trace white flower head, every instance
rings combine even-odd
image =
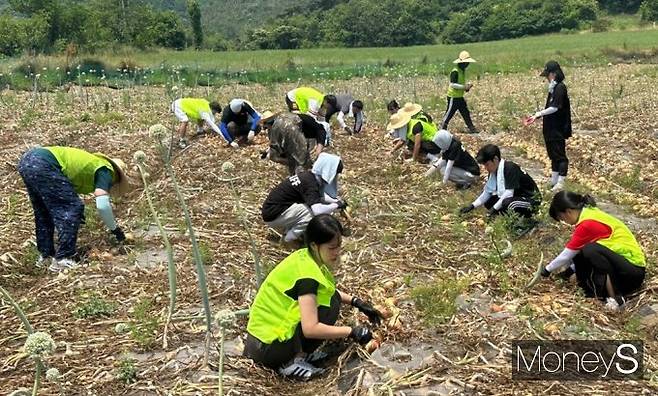
[[[222,165],[221,169],[222,169],[223,172],[228,173],[232,172],[235,168],[234,164],[233,163],[229,161],[225,161]]]
[[[123,334],[129,331],[129,326],[125,323],[117,323],[115,326],[114,330],[116,334]]]
[[[54,382],[58,382],[58,381],[60,377],[60,373],[58,369],[53,367],[53,368],[48,369],[46,372],[46,379],[49,381]]]
[[[493,227],[489,226],[488,225],[485,229],[485,235],[492,235],[494,231]]]
[[[237,318],[236,316],[232,311],[228,310],[223,310],[217,313],[216,319],[219,326],[223,328],[227,328],[232,327],[235,323]]]
[[[149,135],[153,138],[159,141],[162,141],[166,136],[168,132],[167,128],[164,125],[160,124],[154,124],[156,125],[152,125],[149,129]]]
[[[145,153],[143,151],[139,150],[133,154],[133,159],[136,163],[141,164],[142,164],[146,161],[147,157]]]
[[[172,92],[173,91],[177,91],[179,89],[178,87],[174,85],[174,86],[171,87]]]
[[[53,339],[48,333],[42,332],[36,332],[29,335],[26,340],[24,346],[25,351],[32,357],[40,357],[48,354],[54,352],[56,347],[55,343]]]

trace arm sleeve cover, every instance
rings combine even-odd
[[[546,266],[547,271],[552,272],[556,271],[556,270],[571,264],[573,258],[578,254],[579,250],[574,250],[567,248],[563,248],[565,249]]]
[[[110,195],[100,195],[95,198],[97,211],[103,222],[110,231],[116,230],[117,225],[115,220],[110,202]]]

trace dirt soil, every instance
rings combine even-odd
[[[463,192],[423,178],[425,167],[387,154],[390,143],[384,131],[386,102],[393,98],[421,103],[436,120],[443,116],[445,79],[407,78],[358,79],[317,85],[323,92],[350,92],[365,101],[369,125],[362,136],[335,135],[332,151],[342,156],[345,166],[339,185],[351,208],[350,236],[344,239],[342,269],[336,274],[341,289],[381,305],[389,304],[399,314],[376,331],[383,337],[382,347],[371,355],[349,343],[323,376],[305,384],[284,380],[240,356],[246,320],[240,317],[227,336],[223,382],[225,394],[271,395],[436,395],[583,394],[648,395],[658,393],[658,320],[648,307],[658,303],[656,275],[658,198],[658,101],[655,94],[658,72],[656,65],[618,65],[595,69],[565,66],[572,103],[575,134],[567,143],[570,162],[569,188],[592,193],[605,209],[626,220],[647,254],[648,274],[642,291],[622,313],[607,313],[600,302],[582,298],[573,282],[545,281],[530,291],[523,290],[542,256],[546,264],[561,250],[572,229],[552,221],[546,214],[550,194],[545,190],[540,227],[522,239],[513,240],[513,254],[501,263],[485,230],[484,213],[478,212],[463,218],[455,213],[479,194],[480,185]],[[34,328],[51,334],[59,347],[46,363],[62,372],[60,384],[44,381],[39,395],[217,395],[217,347],[219,332],[215,325],[209,365],[204,365],[204,325],[191,248],[181,210],[147,127],[155,123],[176,126],[168,106],[175,95],[216,97],[223,103],[234,97],[246,97],[260,109],[284,110],[283,95],[294,84],[236,85],[213,88],[137,87],[125,90],[73,87],[67,92],[31,93],[0,90],[0,219],[0,284],[21,304]],[[150,188],[174,248],[178,282],[177,319],[168,330],[167,347],[163,349],[163,332],[169,296],[164,248],[141,188],[114,202],[115,214],[122,227],[135,235],[135,240],[123,250],[117,248],[95,213],[93,198],[83,197],[88,208],[86,225],[80,229],[78,247],[86,254],[81,268],[57,275],[35,268],[34,227],[30,203],[16,167],[21,154],[34,145],[70,145],[119,157],[131,165],[134,151],[146,151]],[[227,148],[218,137],[208,134],[193,139],[189,148],[175,150],[173,163],[205,260],[212,311],[247,309],[255,293],[255,272],[247,235],[228,178],[233,178],[250,232],[268,270],[293,250],[276,242],[260,218],[260,206],[271,188],[285,177],[285,168],[258,157],[268,144],[264,136],[237,151]],[[481,135],[468,135],[458,114],[450,127],[472,154],[486,141],[502,145],[508,158],[516,161],[531,173],[539,185],[545,185],[549,171],[539,126],[522,127],[519,119],[544,105],[545,85],[534,70],[515,75],[486,75],[478,80],[467,98]],[[645,341],[645,380],[635,382],[520,382],[511,380],[510,349],[514,339],[639,339]],[[26,334],[10,305],[0,303],[0,394],[32,386],[35,363],[21,351]],[[449,316],[435,322],[412,296],[421,286],[464,283],[456,298],[436,297],[454,308]],[[90,295],[114,305],[107,315],[80,317],[80,308],[90,306]],[[133,361],[137,381],[127,384],[119,379],[122,361]],[[340,323],[364,322],[366,317],[345,308]],[[221,172],[225,160],[236,165],[231,176]],[[129,332],[116,333],[118,323],[128,324]],[[499,242],[510,237],[497,230],[494,236]]]

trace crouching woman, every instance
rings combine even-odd
[[[365,326],[336,326],[341,304],[350,304],[366,314],[372,323],[379,324],[381,314],[369,304],[338,290],[331,271],[339,270],[343,229],[339,221],[330,215],[324,214],[313,218],[308,225],[306,233],[307,248],[295,251],[276,266],[262,283],[251,307],[244,355],[270,368],[277,370],[279,374],[305,380],[323,371],[312,363],[323,354],[314,352],[324,340],[350,338],[361,344],[366,344],[372,337],[371,331]]]
[[[590,196],[562,190],[554,196],[550,209],[550,216],[557,221],[562,221],[575,227],[574,233],[564,249],[556,258],[543,269],[542,275],[548,277],[552,273],[566,267],[560,276],[567,277],[575,272],[579,286],[584,290],[586,296],[606,299],[606,309],[619,310],[625,302],[625,297],[640,288],[644,280],[646,261],[643,251],[630,230],[623,222],[597,208],[594,199]]]

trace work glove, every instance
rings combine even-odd
[[[118,226],[113,230],[111,232],[116,238],[118,242],[123,242],[126,238],[124,233],[120,227]]]
[[[260,152],[260,158],[264,160],[268,158],[269,152],[269,150],[264,150]]]
[[[253,130],[251,130],[248,132],[247,139],[249,142],[253,141],[253,140],[255,136],[255,131]]]
[[[354,296],[351,301],[351,305],[356,308],[367,316],[370,322],[375,325],[380,325],[381,323],[382,314],[369,303],[362,300]]]
[[[361,345],[367,344],[372,338],[372,333],[369,328],[360,326],[353,327],[349,337]]]
[[[462,208],[459,210],[459,214],[463,215],[468,213],[475,209],[475,208],[473,204],[471,204],[467,206]]]
[[[343,210],[347,208],[348,204],[346,201],[342,200],[338,200],[337,204],[339,209]]]
[[[499,211],[494,208],[489,209],[489,210],[487,215],[488,219],[492,219],[499,214]]]
[[[237,140],[236,142],[235,140],[231,142],[230,145],[232,147],[236,149],[240,148],[239,147],[239,143],[238,145]]]

